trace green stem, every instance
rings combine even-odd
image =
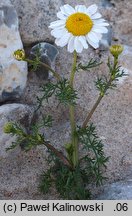
[[[100,95],[99,96],[97,100],[93,106],[91,110],[88,114],[86,118],[83,123],[82,128],[86,128],[87,125],[92,116],[96,109],[103,97],[104,96]]]
[[[72,88],[74,83],[72,82],[74,82],[74,78],[76,71],[77,55],[76,51],[74,51],[74,58],[71,72],[70,79],[70,84]]]
[[[115,69],[118,63],[118,57],[114,57],[114,62],[113,71]]]
[[[61,76],[56,72],[48,65],[43,62],[39,61],[38,63],[46,68],[50,71],[51,71],[53,75],[57,80],[61,80]],[[34,62],[33,60],[29,59],[25,59],[25,61],[31,64],[35,63]]]
[[[75,109],[73,105],[70,105],[69,109],[70,115],[71,132],[71,142],[73,150],[72,162],[74,167],[76,167],[78,163],[78,140],[76,136],[76,129],[75,114]],[[70,81],[69,81],[72,88],[73,88],[74,80],[76,69],[77,58],[77,54],[75,50],[74,53],[74,59],[73,63],[70,77]]]

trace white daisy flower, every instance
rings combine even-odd
[[[56,45],[63,47],[67,45],[67,49],[71,54],[74,50],[78,53],[81,53],[83,49],[87,49],[89,44],[95,49],[99,47],[99,42],[102,37],[102,34],[107,33],[108,31],[106,27],[107,26],[109,25],[105,20],[101,18],[101,14],[97,12],[98,8],[96,4],[94,4],[88,7],[87,9],[85,5],[78,5],[74,8],[67,4],[61,7],[60,6],[60,10],[57,14],[57,18],[58,16],[59,20],[52,22],[49,27],[52,29],[51,34],[53,36],[56,38],[55,41]]]

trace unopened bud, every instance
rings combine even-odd
[[[113,45],[110,47],[110,51],[113,56],[117,58],[118,58],[118,57],[123,51],[123,46],[121,45]]]
[[[3,129],[4,133],[11,133],[13,126],[11,122],[9,122],[5,124]]]
[[[21,61],[25,59],[25,51],[23,49],[19,49],[15,51],[13,55],[14,56],[16,60]]]

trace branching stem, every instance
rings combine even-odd
[[[93,106],[91,110],[88,114],[86,118],[83,123],[82,128],[86,128],[87,125],[92,116],[96,109],[103,97],[104,96],[100,95],[99,96],[97,100]]]
[[[48,69],[48,70],[52,72],[53,76],[59,81],[61,80],[61,76],[48,65],[45,63],[40,61],[37,63],[43,66]],[[34,62],[34,60],[29,59],[25,59],[25,61],[31,64],[35,63]]]
[[[44,142],[44,145],[49,149],[59,158],[60,158],[60,159],[64,164],[65,165],[69,167],[71,170],[72,168],[72,166],[69,160],[60,152],[49,143],[48,142]]]
[[[102,95],[101,93],[93,106],[91,110],[88,114],[82,125],[82,128],[86,128],[88,123],[96,109],[100,103],[106,92],[109,88],[110,87],[113,80],[114,80],[112,76],[112,73],[111,75],[108,82],[106,87]],[[114,58],[114,60],[113,71],[114,71],[118,63],[118,58]]]

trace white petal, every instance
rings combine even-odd
[[[84,36],[79,36],[79,38],[78,38],[82,45],[83,45],[84,49],[88,49],[88,45],[86,41],[86,37]]]
[[[54,29],[51,31],[51,35],[55,37],[56,38],[60,38],[65,34],[69,32],[64,28],[62,29]]]
[[[66,25],[65,24],[65,20],[56,20],[58,21],[51,22],[50,26],[48,27],[50,28],[54,28],[62,26]]]
[[[105,27],[98,27],[98,28],[94,26],[92,29],[92,31],[99,33],[107,33],[108,31],[109,30]]]
[[[61,47],[65,47],[63,46],[67,45],[69,39],[71,35],[70,33],[66,33],[66,34],[61,37],[62,38],[57,38],[55,41],[56,45],[60,46]]]
[[[99,13],[94,13],[96,14],[91,15],[91,19],[97,19],[102,17],[103,16]]]
[[[97,36],[100,41],[102,38],[102,34],[100,33],[94,32]]]
[[[91,5],[91,6],[87,8],[87,13],[90,15],[92,15],[96,13],[98,8],[96,4],[95,4]]]
[[[65,29],[65,25],[61,25],[63,26],[60,26],[52,28],[54,30],[60,30]]]
[[[94,22],[94,26],[97,27],[103,26],[101,27],[105,26],[109,26],[109,24],[104,22],[100,23],[98,23]]]
[[[61,7],[60,8],[61,12],[65,15],[72,15],[70,14],[75,13],[75,11],[73,7],[72,7],[68,4],[65,5]]]
[[[68,17],[65,15],[60,11],[57,13],[57,17],[60,19],[66,19]]]
[[[92,41],[95,43],[99,43],[99,39],[96,33],[91,31],[91,32],[88,33],[87,37]]]
[[[102,18],[98,19],[98,21],[105,22],[106,20]],[[96,21],[97,21],[97,20],[96,19]]]
[[[82,44],[79,40],[79,39],[78,35],[77,37],[75,37],[74,43],[74,47],[77,53],[81,53],[83,49],[83,45]]]
[[[73,36],[71,36],[69,40],[67,50],[68,48],[68,52],[72,53],[74,50],[74,41],[75,37]]]
[[[65,6],[64,4],[65,12],[66,10],[69,15],[73,13],[75,13],[75,9],[71,6],[67,4]]]
[[[106,20],[101,18],[99,19],[94,20],[94,23],[101,23],[106,22]]]
[[[61,6],[60,9],[63,15],[69,16],[69,14],[67,12],[67,10],[66,12],[64,6]]]
[[[80,5],[76,5],[75,7],[75,11],[78,12],[79,8]]]
[[[99,47],[99,43],[94,43],[94,41],[90,40],[91,39],[87,36],[89,35],[86,36],[88,42],[93,48],[97,49]]]
[[[87,9],[85,5],[77,5],[75,8],[76,12],[79,12],[86,13]]]

